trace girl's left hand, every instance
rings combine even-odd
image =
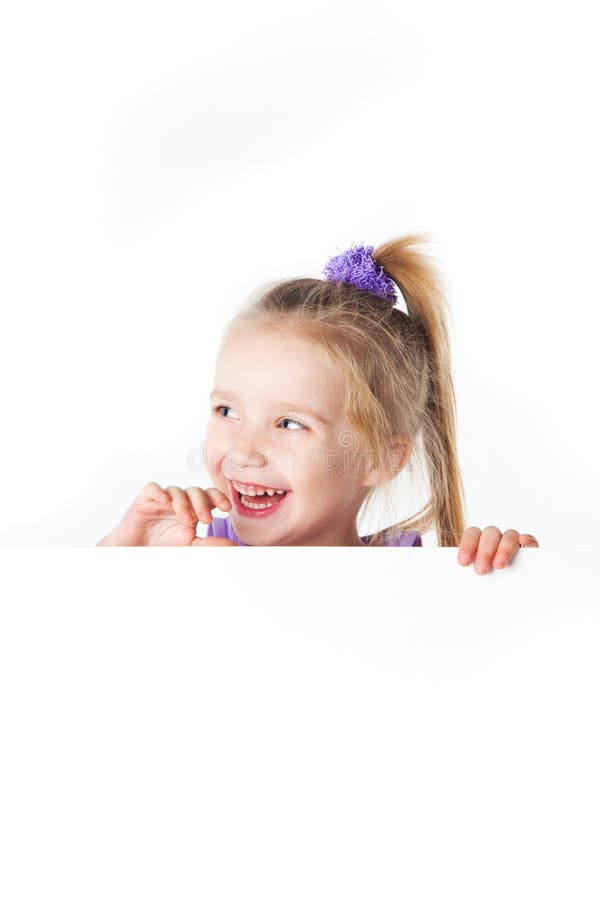
[[[521,547],[540,547],[536,539],[532,534],[521,534],[514,529],[510,529],[503,533],[495,526],[489,526],[482,530],[474,526],[466,529],[461,539],[458,554],[458,563],[467,567],[476,556],[475,569],[478,574],[484,574],[491,570],[492,565],[498,568],[503,568],[508,565],[517,550]]]

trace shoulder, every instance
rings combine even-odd
[[[402,531],[390,537],[388,544],[390,546],[423,546],[421,534],[418,531],[412,530]]]
[[[388,534],[385,546],[403,547],[414,546],[423,546],[421,534],[415,530],[410,530],[402,531],[403,530]]]
[[[408,530],[404,531],[400,530],[395,532],[389,532],[386,536],[385,543],[380,546],[423,546],[421,534],[415,530]],[[367,543],[373,534],[369,534],[360,539]]]

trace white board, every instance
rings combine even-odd
[[[3,848],[0,894],[15,897],[338,898],[412,898],[599,897],[600,732],[598,722],[600,621],[595,550],[523,550],[506,570],[483,576],[456,564],[456,549],[404,548],[202,548],[1,548],[3,588],[0,606],[0,840]]]

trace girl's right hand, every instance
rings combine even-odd
[[[222,537],[196,537],[196,528],[199,521],[205,524],[212,522],[211,510],[216,507],[225,511],[231,508],[231,503],[224,493],[215,488],[202,489],[194,486],[184,490],[174,485],[163,490],[156,482],[149,482],[139,493],[115,529],[102,539],[96,546],[194,546],[211,545],[238,546],[234,542]]]

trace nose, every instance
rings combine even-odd
[[[249,467],[258,468],[262,467],[266,464],[267,460],[265,455],[257,451],[248,451],[230,450],[226,456],[228,464],[234,468],[236,467],[245,468]]]
[[[252,434],[248,429],[238,433],[234,446],[227,452],[227,463],[235,470],[236,467],[243,468],[254,467],[259,468],[265,466],[268,461],[266,454],[257,449],[256,435]]]

